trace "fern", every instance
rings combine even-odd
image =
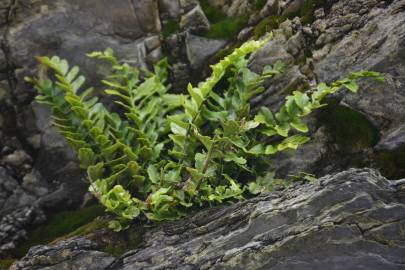
[[[125,229],[132,220],[143,215],[152,220],[162,220],[175,219],[185,214],[190,207],[244,198],[247,192],[254,194],[270,189],[271,182],[264,180],[261,164],[266,163],[266,157],[289,148],[295,149],[309,140],[303,133],[308,133],[308,128],[301,119],[324,105],[322,101],[324,97],[345,88],[353,92],[358,91],[357,78],[372,77],[382,80],[380,73],[370,71],[353,73],[346,78],[330,84],[320,83],[315,90],[305,93],[297,91],[286,97],[285,103],[276,113],[263,106],[254,116],[251,111],[249,100],[265,90],[261,85],[263,81],[283,72],[284,67],[281,61],[265,67],[260,75],[248,69],[248,56],[262,47],[271,37],[261,41],[249,41],[212,67],[212,75],[196,86],[188,85],[187,94],[171,94],[166,83],[168,75],[168,64],[166,58],[156,64],[153,72],[138,69],[118,60],[110,49],[92,53],[87,56],[111,63],[112,73],[101,82],[105,85],[104,94],[116,103],[119,108],[118,112],[112,112],[103,105],[94,94],[93,88],[83,89],[85,78],[79,75],[79,67],[69,67],[68,62],[57,57],[38,57],[39,62],[51,70],[52,79],[44,78],[27,79],[36,86],[39,93],[37,100],[52,107],[54,124],[58,127],[69,143],[77,152],[82,168],[87,169],[90,190],[109,212],[114,213],[118,218],[109,224],[115,230]]]

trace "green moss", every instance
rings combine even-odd
[[[86,235],[95,231],[98,230],[109,227],[108,226],[108,220],[102,219],[101,217],[97,217],[92,221],[80,227],[68,234],[62,237],[64,239],[77,236],[81,236]]]
[[[162,29],[162,33],[163,37],[167,37],[179,31],[180,29],[179,23],[176,20],[170,19],[163,25]]]
[[[315,10],[319,8],[323,7],[327,4],[327,0],[306,0],[308,1],[304,1],[304,3],[300,10],[301,23],[303,24],[307,24],[312,22],[315,20],[314,15]]]
[[[227,17],[226,15],[220,8],[216,7],[210,5],[207,0],[200,0],[200,4],[204,13],[210,22],[210,23],[214,24],[222,21],[227,19]]]
[[[1,259],[0,262],[0,268],[1,270],[5,269],[4,270],[9,268],[15,260],[16,259]]]
[[[248,22],[248,13],[246,16],[242,16],[234,18],[228,18],[224,12],[220,8],[212,6],[205,0],[200,1],[201,6],[210,23],[210,29],[202,35],[209,38],[222,39],[227,39],[232,40],[236,39],[237,35]]]
[[[342,106],[334,105],[328,106],[321,111],[319,119],[324,126],[325,125],[332,135],[342,151],[350,153],[357,152],[365,148],[372,147],[378,142],[379,138],[378,132],[376,129],[364,115],[349,108]]]
[[[27,240],[15,250],[11,252],[13,256],[17,257],[21,257],[25,255],[29,248],[35,245],[44,244],[48,243],[53,240],[68,234],[74,231],[80,227],[92,221],[97,217],[104,213],[104,208],[100,205],[96,205],[77,210],[61,212],[54,215],[50,217],[47,223],[29,232],[28,235]]]
[[[142,240],[142,236],[140,232],[139,231],[135,231],[135,229],[130,229],[130,230],[123,232],[118,233],[115,235],[115,239],[111,240],[106,244],[102,247],[102,252],[103,251],[117,257],[132,249],[134,249],[138,247]]]
[[[380,151],[376,153],[375,158],[375,162],[378,168],[382,174],[389,179],[401,179],[405,177],[405,147],[404,149],[400,149],[396,151],[391,152],[385,151]]]
[[[254,9],[258,11],[262,9],[265,5],[267,2],[267,0],[255,0],[253,4]]]
[[[265,33],[269,32],[279,27],[280,23],[281,23],[287,19],[285,18],[287,17],[274,15],[275,16],[270,16],[265,18],[258,23],[254,30],[254,35],[255,39],[257,39],[264,35],[265,35]]]
[[[203,36],[210,38],[219,39],[224,39],[235,40],[238,34],[246,24],[249,17],[245,16],[243,17],[231,18],[227,18],[219,22],[212,24],[211,25],[209,30],[204,33],[203,32]]]

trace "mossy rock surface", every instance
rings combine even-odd
[[[321,124],[325,125],[339,147],[340,150],[346,153],[354,153],[359,152],[367,148],[371,148],[379,141],[379,135],[378,131],[370,121],[361,113],[344,106],[335,105],[331,105],[324,108],[319,115],[319,117]]]
[[[4,270],[3,269],[5,270],[9,268],[15,260],[16,259],[0,259],[0,270]]]
[[[212,6],[205,0],[200,1],[201,6],[211,25],[209,30],[204,32],[203,35],[208,38],[220,39],[224,39],[235,40],[238,34],[247,24],[250,15],[241,16],[233,18],[229,18],[222,10],[216,7]]]
[[[162,34],[165,38],[179,31],[180,29],[180,27],[179,22],[173,19],[169,19],[164,25],[163,23],[162,30]]]
[[[81,209],[62,212],[52,215],[45,224],[38,227],[32,230],[28,233],[27,240],[10,253],[12,256],[18,258],[24,256],[31,246],[46,244],[54,240],[70,234],[86,224],[93,224],[92,221],[97,217],[101,216],[104,212],[104,208],[100,205],[94,205],[89,207]],[[83,230],[83,233],[88,231]]]

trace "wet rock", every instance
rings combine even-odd
[[[353,169],[333,175],[328,175],[312,183],[298,184],[293,188],[282,191],[274,192],[228,206],[224,205],[201,211],[183,220],[163,223],[154,228],[146,229],[139,248],[127,252],[110,265],[104,262],[112,262],[113,258],[104,253],[99,253],[91,242],[82,238],[73,238],[53,245],[33,247],[21,261],[15,263],[11,269],[24,269],[29,270],[44,267],[48,269],[78,269],[78,261],[91,269],[95,269],[81,260],[85,257],[100,269],[132,270],[141,269],[289,269],[317,270],[332,269],[357,269],[361,268],[373,270],[388,269],[401,269],[405,266],[404,251],[405,238],[401,231],[405,223],[405,207],[397,196],[399,192],[389,181],[373,170],[367,169],[357,170]]]

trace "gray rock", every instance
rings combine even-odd
[[[196,5],[194,8],[182,16],[180,22],[180,28],[182,29],[199,31],[202,30],[207,30],[210,28],[210,24],[200,5]]]
[[[287,44],[287,49],[290,54],[295,57],[298,58],[300,54],[304,48],[305,44],[305,40],[303,34],[303,32],[299,31],[295,34],[295,35],[288,39]]]
[[[276,112],[281,106],[284,102],[286,96],[297,90],[304,90],[308,88],[309,83],[307,77],[303,75],[298,66],[294,65],[287,69],[283,74],[276,76],[271,80],[265,83],[266,89],[265,93],[253,99],[253,103],[255,104],[269,107],[272,110]]]
[[[228,17],[234,17],[246,15],[251,13],[252,9],[251,1],[247,0],[234,0],[236,1],[232,1],[229,7],[229,8],[224,9]]]
[[[73,238],[53,245],[33,247],[21,261],[15,263],[11,269],[77,269],[78,262],[82,263],[83,269],[113,269],[118,270],[155,269],[296,269],[302,270],[347,269],[367,269],[371,270],[390,269],[401,269],[405,268],[404,247],[405,238],[402,232],[405,222],[405,207],[397,196],[399,191],[387,180],[378,173],[369,169],[356,170],[352,169],[335,175],[328,175],[312,183],[300,184],[281,192],[274,192],[228,206],[224,205],[201,211],[183,220],[163,223],[144,231],[143,240],[138,248],[127,252],[110,265],[104,262],[112,262],[113,258],[104,253],[99,253],[90,241],[82,238]],[[93,264],[93,268],[83,260],[85,256]]]
[[[251,57],[251,67],[253,71],[260,73],[266,65],[273,65],[276,61],[280,60],[288,66],[292,65],[295,60],[293,56],[287,52],[286,43],[288,39],[284,33],[284,31],[278,31],[274,33],[274,38],[267,44],[261,49],[255,53]]]
[[[405,92],[402,86],[405,82],[405,74],[402,57],[405,50],[404,44],[405,38],[405,12],[396,12],[397,8],[404,5],[405,1],[395,1],[387,8],[374,7],[366,14],[362,15],[364,26],[348,35],[343,39],[334,43],[329,52],[320,60],[314,62],[315,72],[321,81],[329,81],[345,75],[350,71],[365,70],[374,70],[387,73],[387,83],[379,84],[369,81],[363,84],[359,94],[349,94],[345,95],[342,102],[365,114],[383,131],[394,127],[405,119]],[[330,14],[331,18],[327,19],[328,24],[336,25],[336,20],[341,16]],[[335,9],[338,14],[345,11],[351,11],[341,3]],[[374,3],[376,1],[369,1],[366,3]]]
[[[223,40],[210,39],[190,34],[187,34],[185,43],[186,41],[187,56],[190,64],[193,69],[196,70],[202,66],[207,58],[211,56],[226,45],[227,41]]]
[[[21,209],[16,209],[11,213],[4,216],[0,219],[0,257],[6,256],[7,252],[15,248],[26,238],[27,232],[27,228],[34,225],[44,222],[45,218],[43,213],[39,208],[28,206]]]
[[[34,200],[44,196],[39,204],[47,209],[62,209],[80,205],[88,185],[83,180],[83,173],[78,167],[75,153],[71,150],[66,141],[51,124],[51,114],[49,108],[32,101],[34,93],[31,86],[23,82],[23,77],[35,73],[36,62],[34,57],[38,55],[58,55],[67,59],[70,63],[79,65],[87,79],[88,85],[92,84],[99,85],[100,78],[108,69],[97,61],[85,57],[86,53],[96,50],[103,50],[108,47],[113,48],[118,57],[134,65],[146,67],[146,57],[152,65],[161,55],[160,42],[158,34],[160,25],[157,13],[156,1],[149,0],[116,2],[106,1],[87,1],[46,0],[42,1],[15,1],[16,8],[7,25],[7,31],[2,40],[9,62],[18,69],[9,71],[11,76],[15,75],[17,84],[12,86],[13,100],[18,101],[10,108],[16,108],[18,114],[3,118],[3,125],[9,132],[13,132],[26,139],[23,145],[28,145],[35,149],[33,165],[35,169],[53,187],[46,193],[42,186],[34,188],[35,184],[30,184],[33,174],[19,173],[20,182],[23,183],[26,195]],[[15,166],[18,161],[15,154],[11,153],[3,159],[5,163]],[[9,7],[3,0],[0,6],[0,13],[3,6]],[[13,118],[16,129],[9,128]],[[3,106],[0,115],[9,116],[8,111],[3,114]],[[0,57],[0,70],[3,55],[1,50]],[[51,196],[52,192],[58,194]],[[21,146],[17,151],[22,151]]]
[[[71,1],[51,1],[47,0],[39,4],[32,4],[29,9],[21,6],[9,27],[7,38],[7,45],[10,49],[9,56],[15,66],[24,67],[17,78],[21,78],[30,73],[36,63],[33,55],[57,55],[69,59],[69,63],[79,65],[90,83],[99,82],[100,66],[96,61],[92,61],[85,57],[86,53],[96,50],[103,50],[108,47],[113,48],[119,57],[124,57],[134,63],[142,64],[139,51],[138,44],[143,42],[141,38],[159,31],[159,27],[157,22],[155,2],[150,0],[114,2],[104,0],[100,1],[81,1],[77,0]],[[27,92],[27,85],[19,80],[17,87],[16,96],[21,103],[25,101],[31,97],[23,94]]]
[[[4,256],[10,250],[14,248],[25,239],[27,232],[27,228],[45,221],[45,217],[43,213],[35,204],[36,197],[24,190],[20,185],[17,180],[12,177],[7,170],[0,166],[0,257]],[[39,189],[42,184],[37,181],[38,186],[34,187]]]
[[[12,4],[12,0],[5,0],[0,2],[0,27],[1,27],[7,23],[8,18],[11,5]]]
[[[390,187],[389,182],[373,171],[367,170],[353,170],[321,178],[318,183],[305,185],[279,194],[272,194],[234,205],[200,213],[188,220],[171,224],[146,232],[141,249],[126,253],[122,259],[123,263],[122,269],[165,269],[169,268],[190,269],[355,269],[361,268],[374,269],[399,269],[404,267],[405,261],[402,255],[405,251],[403,245],[405,238],[399,234],[400,227],[404,225],[405,207],[394,198],[395,190]]]
[[[243,29],[239,32],[239,33],[237,37],[237,38],[239,41],[243,41],[249,38],[253,31],[254,31],[254,27],[247,27]]]
[[[145,46],[148,52],[152,51],[158,48],[160,48],[161,45],[159,36],[158,35],[155,35],[145,38],[144,44],[145,42]]]
[[[179,3],[182,10],[183,8],[184,13],[189,11],[195,7],[195,6],[199,5],[199,1],[197,0],[179,0]]]
[[[341,92],[334,97],[336,103],[349,108],[356,114],[360,114],[366,123],[356,123],[354,119],[336,120],[334,130],[328,129],[321,141],[328,141],[329,145],[316,143],[321,149],[305,146],[299,152],[306,155],[274,161],[286,169],[301,168],[303,163],[308,171],[317,171],[322,174],[340,170],[354,166],[374,166],[381,169],[386,175],[395,178],[405,177],[402,168],[404,163],[396,161],[402,159],[398,151],[390,151],[382,150],[388,141],[390,132],[397,130],[403,125],[405,117],[405,93],[403,89],[405,75],[403,67],[403,58],[405,34],[403,26],[405,22],[405,15],[403,8],[405,1],[395,1],[390,4],[372,0],[351,1],[349,0],[330,1],[330,9],[320,9],[315,13],[316,21],[309,26],[303,27],[297,19],[281,23],[279,29],[274,30],[274,39],[260,51],[252,56],[252,68],[259,73],[265,65],[272,64],[277,60],[282,60],[287,63],[287,70],[283,75],[266,82],[267,90],[265,94],[258,97],[253,101],[255,105],[263,104],[276,109],[285,96],[301,84],[304,90],[322,81],[330,82],[343,77],[352,71],[373,70],[385,73],[387,82],[382,85],[371,80],[362,80],[359,94]],[[357,154],[356,158],[347,156],[348,149],[354,145],[336,143],[334,132],[339,133],[339,128],[348,127],[343,121],[351,123],[353,129],[361,125],[371,126],[377,132],[377,141],[365,145],[359,140],[353,148],[351,154]],[[302,4],[302,1],[288,1],[287,7]],[[382,135],[380,144],[378,144],[378,133]],[[317,131],[317,125],[315,125],[311,132]],[[393,174],[385,171],[398,171]],[[383,158],[378,152],[384,152]],[[396,152],[395,156],[389,153]],[[322,172],[318,171],[322,167]]]
[[[0,168],[0,209],[2,209],[5,205],[5,203],[7,199],[16,189],[19,185],[17,180],[15,179],[9,174],[5,168],[1,167]]]
[[[0,50],[0,72],[5,72],[7,69],[8,64],[7,63],[6,55],[5,55],[3,50],[1,48]]]
[[[79,270],[83,269],[90,270],[99,270],[106,269],[113,262],[115,258],[107,253],[96,251],[97,245],[91,241],[83,238],[74,238],[68,240],[59,242],[57,245],[51,246],[37,246],[30,249],[27,255],[18,262],[11,266],[10,270],[40,269],[47,270],[58,270],[62,269]]]
[[[177,19],[179,18],[180,14],[180,4],[179,0],[159,0],[159,6],[160,16],[162,19],[162,16],[166,13],[168,18]]]
[[[403,148],[405,148],[405,123],[403,123],[403,124],[390,131],[385,134],[384,134],[379,142],[375,147],[376,150],[389,151],[397,151]]]
[[[31,157],[25,152],[22,150],[17,150],[11,154],[8,155],[3,158],[3,162],[7,164],[15,167],[19,167],[25,163],[28,162],[32,161]]]

